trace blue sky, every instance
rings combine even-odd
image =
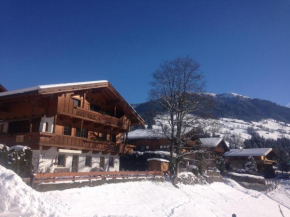
[[[109,1],[102,0],[94,1],[6,1],[2,0],[0,4],[0,83],[10,90],[43,84],[98,80],[109,80],[113,85],[124,97],[129,103],[138,103],[146,101],[152,72],[158,67],[163,60],[170,60],[179,56],[184,57],[188,55],[200,63],[207,82],[206,91],[215,93],[234,92],[252,97],[270,100],[285,106],[290,100],[290,0],[234,0],[158,1],[119,0]]]

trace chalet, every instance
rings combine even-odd
[[[222,137],[214,137],[212,138],[200,138],[199,140],[202,146],[203,147],[208,149],[213,153],[215,153],[215,156],[222,156],[225,152],[229,151],[229,149],[228,145]]]
[[[6,92],[7,90],[5,87],[0,84],[0,92]]]
[[[8,91],[4,88],[0,95],[0,143],[4,144],[8,146],[21,145],[30,147],[33,151],[33,158],[34,170],[40,172],[77,171],[81,172],[105,170],[108,171],[119,171],[119,158],[120,154],[127,152],[129,148],[126,143],[126,139],[122,142],[121,137],[126,138],[131,125],[144,125],[144,121],[128,103],[123,98],[108,81],[93,81],[91,82],[70,83],[51,85],[44,85],[12,91]]]
[[[225,157],[227,162],[227,166],[231,168],[243,169],[248,160],[248,157],[252,156],[255,160],[257,164],[257,166],[258,172],[266,176],[270,177],[274,175],[273,165],[277,163],[277,157],[278,157],[274,150],[271,148],[257,148],[253,149],[232,149],[224,154]]]
[[[170,143],[166,136],[153,130],[149,129],[138,129],[128,133],[128,143],[133,145],[135,146],[134,150],[143,152],[146,151],[153,151],[162,150],[169,151],[169,145]]]

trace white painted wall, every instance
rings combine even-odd
[[[8,131],[8,127],[9,123],[7,122],[2,122],[1,125],[3,125],[3,133],[7,133]]]
[[[103,156],[104,158],[105,171],[119,171],[120,162],[119,155],[110,155],[112,154],[103,155],[100,153],[96,154],[92,154],[92,151],[91,151],[87,153],[78,154],[70,153],[59,153],[57,149],[58,148],[53,147],[47,150],[33,150],[33,160],[34,172],[44,172],[48,173],[48,172],[52,173],[57,166],[56,164],[57,162],[57,158],[58,154],[63,154],[66,156],[65,163],[65,167],[68,168],[72,169],[72,163],[73,155],[78,155],[79,157],[78,172],[89,172],[94,168],[98,168],[97,171],[100,171],[100,157]],[[92,156],[92,166],[90,167],[86,167],[85,164],[85,160],[86,156]],[[109,167],[109,157],[114,157],[114,167]]]
[[[53,147],[47,150],[41,150],[41,148],[40,146],[40,150],[33,150],[33,159],[32,161],[34,169],[34,172],[41,172],[52,173],[57,166],[58,165],[55,165],[57,159],[58,151],[57,153],[57,148]]]
[[[54,117],[47,117],[44,115],[45,116],[41,118],[41,120],[39,128],[39,132],[46,132],[46,125],[47,123],[48,125],[48,130],[47,132],[52,133],[53,133],[54,123]]]

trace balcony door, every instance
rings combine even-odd
[[[79,158],[78,160],[78,155],[73,155],[72,162],[72,170],[70,171],[74,172],[78,172],[78,164]]]

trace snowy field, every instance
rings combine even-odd
[[[281,216],[281,210],[284,216],[290,216],[290,211],[286,206],[290,206],[290,199],[286,200],[288,196],[283,191],[288,189],[288,182],[284,182],[282,186],[271,193],[267,195],[254,191],[245,189],[233,181],[227,179],[227,183],[215,183],[208,185],[180,185],[179,190],[166,182],[154,182],[146,181],[115,184],[111,184],[95,187],[89,187],[42,193],[36,192],[24,184],[18,176],[0,166],[0,217],[20,216],[24,217],[33,216],[74,216],[79,217],[92,216],[128,216],[160,217],[179,216],[194,216],[203,217],[218,216],[231,217],[234,212],[239,217],[247,217],[251,216],[260,217],[272,217]],[[285,206],[281,205],[282,201]]]

